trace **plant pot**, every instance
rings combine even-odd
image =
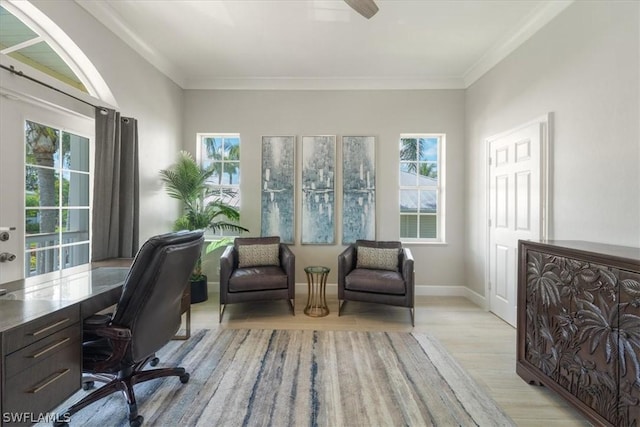
[[[191,291],[191,304],[203,302],[208,299],[207,278],[205,275],[204,278],[200,280],[196,281],[190,281]]]

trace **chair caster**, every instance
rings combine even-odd
[[[185,373],[179,377],[180,380],[182,384],[188,383],[190,376],[190,374],[189,373]]]
[[[137,417],[131,420],[129,420],[129,423],[130,427],[140,427],[142,424],[144,420],[143,416],[139,415]]]
[[[86,391],[93,389],[95,384],[94,381],[87,381],[82,383],[82,388],[85,392]]]
[[[159,361],[159,358],[157,357],[153,357],[155,358],[152,358],[150,362],[149,361],[150,366],[154,367],[158,365]]]

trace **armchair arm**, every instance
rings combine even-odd
[[[232,273],[235,265],[236,253],[234,246],[228,246],[224,251],[220,258],[220,276],[219,280],[220,286],[220,303],[225,305],[228,291],[229,280]]]
[[[355,268],[356,254],[355,245],[351,244],[343,252],[339,254],[338,259],[338,289],[339,299],[343,296],[345,285],[345,277]]]
[[[407,295],[411,303],[411,307],[413,307],[414,291],[415,284],[414,283],[414,259],[412,253],[409,248],[402,248],[402,259],[401,270],[402,276],[405,282]]]
[[[287,276],[287,280],[290,298],[294,298],[295,280],[295,256],[288,246],[286,244],[280,243],[279,247],[279,251],[280,263],[281,267],[284,271]]]

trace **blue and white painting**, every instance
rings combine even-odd
[[[342,245],[349,245],[359,239],[375,240],[376,226],[376,179],[375,138],[371,136],[344,136],[342,140],[342,198],[343,202]]]
[[[301,240],[302,244],[333,244],[335,240],[335,166],[336,136],[302,136],[302,236]]]
[[[261,236],[279,236],[282,243],[295,244],[295,136],[262,136],[262,181],[261,204]]]

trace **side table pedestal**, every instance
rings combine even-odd
[[[329,271],[331,270],[327,267],[319,266],[311,266],[304,269],[307,277],[308,285],[308,297],[306,306],[304,310],[305,314],[312,317],[323,317],[329,315],[329,310],[326,303],[326,283]]]

